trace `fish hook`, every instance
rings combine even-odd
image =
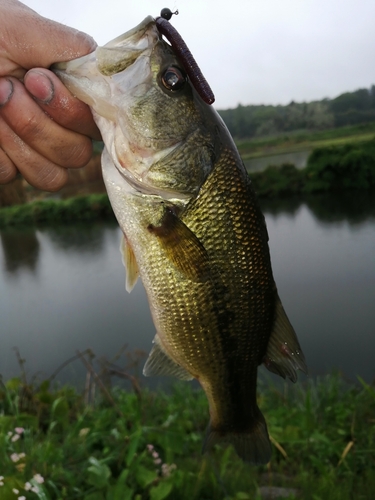
[[[157,28],[161,35],[164,35],[168,41],[169,41],[184,65],[184,68],[194,87],[205,103],[211,104],[215,101],[215,97],[207,81],[204,77],[199,67],[189,49],[181,36],[173,26],[168,22],[171,18],[173,14],[178,14],[178,9],[174,12],[167,8],[163,8],[160,17],[157,17],[155,21]]]

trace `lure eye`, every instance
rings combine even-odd
[[[183,72],[178,68],[174,66],[171,66],[167,68],[162,76],[162,82],[165,88],[172,91],[177,91],[181,89],[184,85],[186,81],[186,78]]]

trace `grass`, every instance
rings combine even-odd
[[[88,392],[92,395],[92,386],[83,396],[71,387],[52,388],[50,382],[27,382],[25,375],[2,383],[0,391],[0,498],[4,500],[20,498],[45,500],[60,499],[108,500],[219,499],[260,499],[260,487],[290,488],[288,499],[301,498],[308,500],[349,500],[372,499],[375,488],[375,387],[359,379],[359,384],[349,384],[336,374],[306,383],[276,387],[263,379],[259,386],[259,404],[265,415],[274,447],[272,461],[265,467],[256,467],[241,463],[231,448],[216,449],[212,455],[202,457],[201,448],[208,417],[207,403],[203,392],[186,383],[177,383],[170,392],[141,390],[133,378],[133,390],[125,390],[102,382],[86,358],[85,362],[101,393],[87,401]]]
[[[327,130],[313,132],[303,131],[297,131],[275,136],[260,137],[251,139],[237,140],[236,144],[243,159],[245,160],[269,155],[306,150],[312,150],[316,148],[326,147],[359,142],[373,139],[375,135],[375,123],[369,123],[360,125],[343,127]]]

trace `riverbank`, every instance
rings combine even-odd
[[[375,140],[367,140],[320,148],[316,148],[310,155],[305,169],[298,169],[292,164],[285,164],[280,167],[272,166],[261,172],[248,173],[259,198],[280,198],[301,195],[306,195],[331,192],[332,193],[340,193],[353,191],[367,191],[375,189]]]
[[[0,499],[13,499],[12,490],[17,489],[25,498],[47,500],[63,498],[83,498],[87,500],[166,499],[266,499],[274,487],[290,492],[288,498],[347,500],[355,498],[372,499],[375,486],[375,387],[360,380],[360,385],[346,383],[339,375],[331,375],[303,385],[285,383],[281,390],[268,381],[259,384],[259,403],[268,423],[273,449],[272,461],[264,468],[242,464],[231,448],[216,448],[212,456],[201,456],[201,448],[208,419],[207,401],[202,391],[193,389],[190,384],[178,383],[170,393],[141,390],[135,379],[130,378],[129,390],[108,386],[108,377],[99,379],[86,358],[91,378],[97,383],[88,388],[83,396],[70,387],[52,388],[47,380],[39,384],[27,381],[25,375],[0,384],[0,438],[3,445],[0,449]],[[31,492],[30,487],[38,488],[40,494]]]
[[[115,220],[114,215],[107,194],[91,194],[72,197],[65,200],[53,199],[36,200],[29,203],[0,208],[0,229],[11,226],[28,226],[37,224],[40,225],[47,224],[73,222],[91,222],[97,220]]]
[[[330,192],[335,194],[353,191],[368,192],[375,189],[375,139],[347,142],[347,137],[343,144],[329,146],[315,149],[309,156],[306,169],[298,169],[294,164],[287,163],[280,166],[269,166],[266,170],[259,172],[249,172],[255,191],[260,199],[284,198],[294,196],[304,196]],[[83,221],[83,222],[110,218],[114,220],[114,216],[106,192],[97,194],[86,194],[65,199],[53,198],[48,198],[0,208],[0,228],[18,225],[45,224]]]
[[[316,148],[335,146],[339,146],[345,144],[352,144],[373,139],[375,136],[375,123],[368,123],[359,125],[342,127],[326,130],[311,132],[305,131],[297,131],[284,134],[279,134],[275,136],[269,136],[247,139],[237,140],[236,145],[244,161],[250,159],[273,155],[298,152],[307,150],[311,151]]]

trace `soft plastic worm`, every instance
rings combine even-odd
[[[169,41],[184,65],[184,68],[188,76],[194,87],[205,103],[211,104],[215,101],[215,97],[208,83],[204,77],[189,49],[177,30],[164,18],[158,16],[156,19],[156,24],[159,32]]]

